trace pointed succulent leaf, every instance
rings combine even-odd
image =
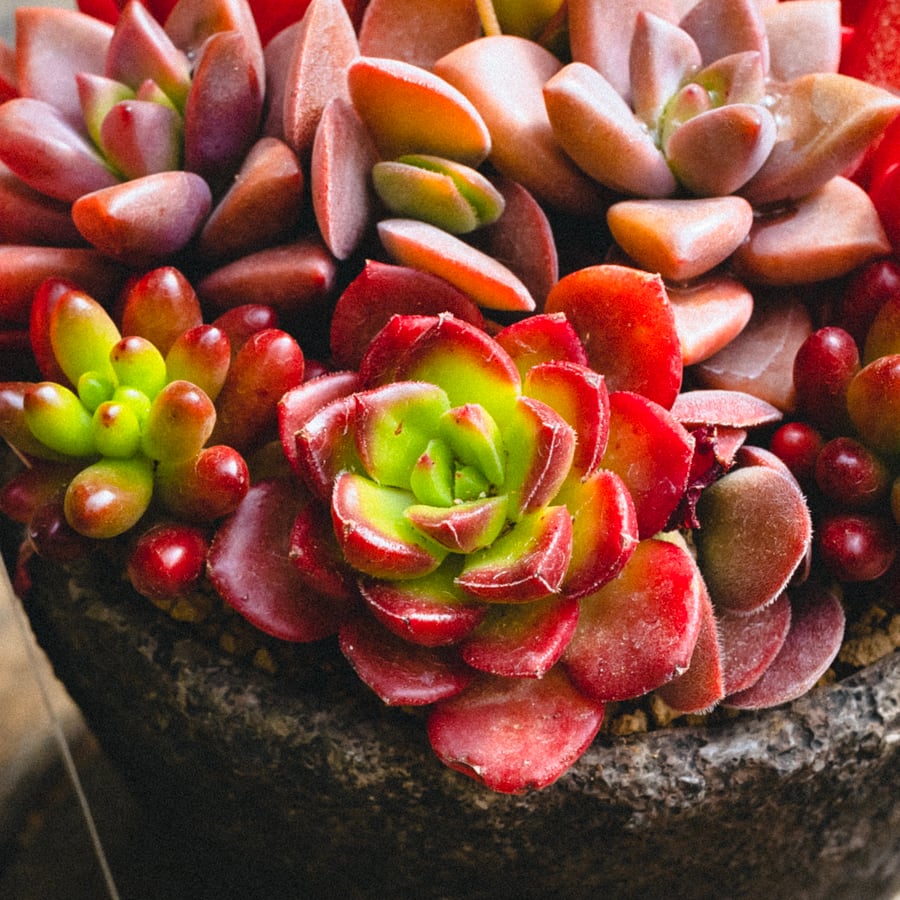
[[[136,95],[132,88],[110,78],[92,73],[81,72],[77,76],[77,82],[79,97],[84,123],[93,142],[99,149],[104,145],[101,136],[102,123],[111,109],[119,102],[134,99]]]
[[[624,481],[635,504],[641,538],[649,538],[664,528],[670,516],[681,500],[686,488],[695,444],[694,438],[671,413],[652,401],[636,393],[620,391],[610,393],[610,436],[601,465],[616,472]]]
[[[469,556],[456,582],[465,592],[488,602],[513,603],[530,602],[559,592],[571,558],[572,548],[572,523],[568,510],[563,506],[551,506],[522,516],[511,529],[500,536],[492,545]]]
[[[440,314],[411,314],[390,314],[386,322],[368,342],[359,365],[359,374],[362,385],[369,387],[407,378],[407,373],[402,369],[407,353],[413,350],[420,339],[431,332]]]
[[[408,706],[428,705],[456,696],[472,681],[473,673],[461,660],[455,648],[445,647],[428,647],[411,643],[390,632],[371,617],[359,616],[342,623],[339,633],[340,649],[362,681],[386,704]]]
[[[677,20],[671,0],[621,0],[617,2],[597,2],[593,0],[569,0],[568,11],[571,51],[574,60],[590,65],[603,75],[626,101],[631,101],[632,89],[630,82],[630,51],[640,15],[650,13],[674,24]]]
[[[605,450],[609,433],[609,400],[604,378],[586,366],[564,361],[553,361],[538,364],[528,371],[523,384],[523,393],[552,407],[574,430],[576,442],[572,465],[573,471],[584,477],[590,475],[598,466]]]
[[[472,553],[491,545],[506,525],[507,496],[501,495],[452,504],[448,507],[414,504],[407,508],[406,516],[417,529],[434,541],[452,552],[461,553]]]
[[[288,641],[313,641],[335,634],[344,609],[340,604],[322,602],[322,595],[311,595],[290,556],[291,525],[308,499],[290,479],[260,480],[251,487],[233,514],[218,528],[208,556],[209,577],[218,594],[233,608],[263,632]]]
[[[49,337],[54,356],[71,383],[76,385],[83,372],[98,372],[113,384],[115,380],[109,359],[110,350],[121,338],[119,329],[104,308],[90,296],[80,290],[70,290],[59,297],[50,314],[49,325]]]
[[[179,110],[183,110],[191,82],[190,62],[184,52],[175,46],[162,27],[143,4],[127,3],[119,16],[110,43],[106,61],[105,75],[136,90],[147,80],[151,80],[161,88]]]
[[[531,603],[509,604],[491,604],[483,621],[463,643],[460,649],[463,660],[475,669],[502,677],[542,678],[555,665],[568,643],[576,627],[579,610],[578,602],[572,598],[554,596]]]
[[[502,488],[510,494],[510,518],[515,520],[544,506],[552,500],[569,474],[575,452],[576,432],[559,413],[542,401],[526,396],[521,396],[504,431],[508,452],[506,475]]]
[[[554,207],[582,215],[595,214],[605,206],[604,192],[574,164],[555,139],[548,117],[542,91],[544,84],[562,67],[557,57],[537,43],[512,35],[496,35],[470,42],[454,50],[436,62],[435,72],[459,89],[474,104],[492,136],[490,162],[505,177],[521,184],[536,197]],[[516,78],[504,80],[502,91],[498,89],[497,72],[516,72]]]
[[[704,112],[708,111],[713,108],[712,100],[708,92],[700,85],[694,82],[689,82],[677,91],[665,108],[657,130],[657,140],[660,146],[665,147],[671,136],[681,125]]]
[[[741,197],[718,197],[647,200],[625,200],[611,206],[607,213],[607,222],[614,238],[621,248],[645,270],[659,273],[666,281],[687,281],[698,277],[726,260],[746,238],[754,221],[753,208]]]
[[[76,82],[79,73],[103,74],[108,50],[113,31],[112,27],[96,18],[70,9],[43,8],[35,6],[16,8],[16,61],[18,88],[20,96],[44,101],[56,108],[71,126],[78,127],[81,122],[81,111]]]
[[[743,189],[742,194],[755,206],[795,199],[808,195],[850,167],[900,110],[900,98],[883,89],[844,75],[832,73],[818,73],[801,77],[789,84],[778,96],[772,108],[772,115],[785,125],[765,165]]]
[[[357,111],[372,134],[382,156],[390,159],[413,151],[444,156],[471,165],[479,165],[491,150],[491,136],[481,116],[465,94],[435,73],[401,61],[361,57],[349,65],[347,73],[350,96]]]
[[[484,176],[469,167],[425,155],[406,155],[396,160],[377,163],[372,170],[373,185],[382,202],[397,216],[421,219],[454,234],[468,233],[483,225],[492,223],[502,214],[504,203],[503,197]]]
[[[666,161],[647,129],[637,118],[619,94],[597,71],[582,63],[570,63],[546,83],[543,90],[547,111],[556,140],[582,170],[596,180],[616,191],[638,196],[663,197],[674,193],[677,185]]]
[[[339,545],[347,561],[359,571],[377,578],[404,579],[421,577],[435,570],[445,558],[447,551],[428,539],[407,520],[404,510],[415,501],[411,493],[395,487],[379,485],[365,477],[345,470],[335,478],[332,500],[332,518]]]
[[[770,75],[775,81],[788,82],[813,72],[837,72],[840,63],[842,39],[841,24],[841,4],[835,0],[820,0],[814,3],[785,4],[777,3],[762,9],[770,51]]]
[[[756,220],[746,240],[731,257],[736,274],[750,282],[774,285],[800,284],[827,280],[844,276],[866,263],[890,252],[890,246],[877,212],[868,195],[859,185],[841,176],[837,176],[783,212]],[[809,234],[817,235],[814,243],[809,240]]]
[[[312,150],[315,133],[324,110],[335,97],[348,102],[350,98],[347,77],[348,66],[360,55],[357,38],[344,3],[339,0],[313,0],[293,32],[285,70],[274,95],[269,94],[273,110],[279,115],[285,140],[303,161],[307,160]]]
[[[227,187],[257,136],[262,114],[264,84],[255,69],[251,43],[243,34],[236,32],[221,32],[212,36],[204,47],[195,69],[185,108],[184,137],[185,168],[202,176],[217,187]]]
[[[677,544],[669,541],[651,539],[640,542],[617,577],[581,601],[581,612],[577,628],[563,656],[563,662],[572,680],[582,692],[600,702],[620,700],[639,696],[662,685],[687,668],[699,635],[701,622],[701,578],[689,553]]]
[[[709,95],[713,107],[737,103],[759,104],[763,102],[766,94],[766,83],[760,53],[755,51],[745,51],[731,54],[721,58],[706,66],[692,77],[691,81],[703,87]]]
[[[481,404],[468,404],[446,410],[438,424],[438,434],[463,464],[475,467],[483,474],[488,483],[497,486],[504,482],[506,467],[506,460],[509,449],[505,446],[503,436],[497,423]]]
[[[493,790],[504,793],[517,794],[549,785],[565,772],[593,741],[602,723],[604,707],[588,699],[572,685],[565,673],[557,665],[541,679],[510,678],[482,675],[457,697],[437,704],[428,719],[428,736],[434,751],[446,765],[471,777]]]
[[[671,133],[663,147],[669,165],[681,184],[698,196],[723,196],[738,190],[759,171],[769,156],[776,141],[776,123],[772,115],[765,107],[755,104],[733,103],[700,114],[681,125]]]
[[[200,176],[190,172],[165,171],[84,194],[73,204],[72,217],[81,234],[98,249],[110,256],[133,265],[151,265],[184,248],[197,232],[208,214],[212,204],[211,192],[207,184]]]
[[[415,644],[433,647],[457,643],[471,633],[485,617],[488,607],[465,594],[453,581],[460,567],[450,556],[437,570],[420,578],[398,581],[360,579],[360,591],[370,611],[385,627],[400,637]]]
[[[384,247],[398,263],[423,270],[442,277],[468,295],[480,306],[490,309],[530,312],[536,305],[527,288],[507,267],[492,257],[433,225],[412,219],[394,218],[378,222],[378,234]]]
[[[447,442],[437,439],[431,439],[422,454],[412,467],[409,476],[410,487],[417,500],[421,503],[438,507],[448,507],[452,505],[455,497],[454,490],[454,454]]]
[[[708,64],[731,54],[744,51],[755,51],[761,54],[764,74],[769,72],[769,55],[768,42],[759,3],[754,0],[700,0],[687,11],[680,22],[680,27],[689,33],[699,47],[704,63]]]
[[[573,529],[571,562],[562,585],[562,591],[566,596],[580,598],[592,593],[617,575],[625,564],[639,541],[638,519],[633,500],[622,479],[610,469],[597,469],[586,480],[571,474],[555,499],[564,504],[572,517]]]
[[[64,508],[66,519],[74,530],[87,537],[103,539],[116,537],[132,528],[148,510],[153,492],[153,467],[149,460],[140,455],[127,459],[104,458],[81,470],[70,482],[64,498]]]
[[[181,164],[181,150],[183,138],[183,128],[180,116],[171,108],[152,102],[136,100],[126,100],[115,104],[102,121],[100,136],[101,146],[108,162],[127,179],[135,179],[152,174],[179,169]]]
[[[803,496],[796,483],[775,470],[764,466],[751,466],[732,470],[704,491],[696,509],[700,525],[695,534],[699,562],[713,601],[718,608],[746,614],[760,609],[778,597],[807,553],[811,539],[812,528],[810,514]],[[760,522],[768,523],[765,529],[758,527]]]
[[[360,51],[364,56],[395,58],[430,70],[435,61],[455,48],[481,36],[481,23],[476,5],[467,0],[446,0],[442,3],[440,16],[434,16],[434,8],[417,0],[371,0],[367,4],[359,35]],[[416,40],[408,40],[407,35],[416,35]]]
[[[520,379],[514,363],[502,348],[483,331],[450,315],[443,314],[436,316],[420,317],[396,317],[386,329],[403,329],[412,318],[412,325],[419,323],[392,370],[385,370],[381,376],[382,381],[403,380],[425,381],[442,387],[446,392],[452,408],[474,402],[480,404],[497,423],[504,422],[509,415],[519,395]]]
[[[845,632],[845,615],[843,605],[832,592],[818,585],[812,585],[792,599],[791,620],[789,631],[779,652],[760,678],[749,687],[725,698],[725,705],[741,709],[759,709],[778,705],[791,701],[811,690],[828,669],[841,647]]]
[[[368,475],[378,483],[406,489],[410,489],[410,472],[424,452],[431,438],[436,434],[443,415],[449,408],[448,395],[439,387],[423,382],[401,381],[375,388],[355,395],[355,436],[357,451]]]
[[[102,159],[88,140],[62,118],[56,109],[42,100],[20,97],[0,104],[0,160],[30,187],[52,198],[70,203],[86,193],[118,184],[118,178]]]
[[[338,97],[329,101],[322,113],[315,135],[312,151],[310,177],[312,204],[320,234],[333,255],[338,259],[345,259],[350,256],[364,237],[372,212],[372,203],[369,185],[370,173],[377,159],[377,153],[369,135],[353,108],[345,99]]]
[[[647,11],[640,11],[636,18],[629,59],[631,91],[631,104],[636,116],[649,127],[654,127],[669,100],[678,90],[701,66],[702,62],[699,49],[688,34],[666,19]]]

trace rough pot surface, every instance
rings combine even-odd
[[[556,785],[521,797],[496,795],[438,763],[415,713],[385,707],[357,684],[329,645],[298,649],[311,657],[304,683],[272,677],[223,656],[113,582],[89,586],[36,566],[34,586],[25,600],[35,633],[105,748],[151,807],[185,829],[201,867],[207,859],[225,889],[242,875],[263,894],[289,886],[297,896],[456,898],[604,897],[777,898],[880,898],[900,889],[900,652],[833,687],[817,690],[789,706],[742,717],[724,726],[671,729],[629,738],[600,738]]]

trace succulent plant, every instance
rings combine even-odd
[[[895,570],[896,528],[884,510],[898,438],[885,411],[896,406],[896,311],[857,315],[857,337],[815,331],[813,319],[829,316],[807,285],[843,290],[841,278],[891,249],[871,198],[845,175],[900,108],[892,92],[838,73],[840,17],[834,2],[559,2],[433,4],[414,0],[312,0],[295,6],[222,0],[141,6],[135,1],[68,12],[33,9],[19,13],[14,77],[6,78],[0,114],[0,194],[8,211],[0,237],[0,315],[11,347],[27,347],[39,381],[2,374],[0,432],[27,465],[0,490],[0,509],[26,526],[31,550],[68,565],[103,547],[140,593],[180,618],[196,618],[220,599],[267,636],[291,643],[332,638],[365,684],[390,705],[427,707],[427,733],[440,760],[499,791],[518,792],[553,783],[596,737],[608,704],[650,698],[674,714],[777,705],[808,691],[833,663],[845,632],[846,584],[884,585]],[[804,496],[817,465],[834,476],[836,461],[868,478],[817,478],[810,508]],[[840,517],[822,518],[818,491],[847,503]],[[865,342],[864,365],[849,352]]]

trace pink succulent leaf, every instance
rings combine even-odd
[[[455,647],[428,647],[406,641],[385,628],[370,616],[359,616],[345,621],[341,626],[339,634],[340,649],[362,681],[387,705],[419,706],[432,704],[456,696],[470,684],[475,673],[463,663]]]
[[[127,179],[134,179],[153,174],[180,169],[181,163],[182,134],[182,119],[175,110],[157,103],[137,100],[129,100],[116,103],[104,118],[100,131],[101,145],[108,161]]]
[[[708,64],[731,54],[746,51],[755,51],[761,54],[763,72],[767,74],[769,70],[769,50],[765,27],[759,4],[753,0],[700,0],[688,10],[680,22],[680,26],[693,37],[699,47],[704,63]]]
[[[359,579],[359,588],[370,612],[388,629],[407,641],[426,646],[439,646],[458,643],[469,635],[487,615],[488,606],[466,594],[454,581],[461,565],[458,558],[450,557],[435,571],[420,578],[398,581],[392,581],[363,578]]]
[[[684,426],[690,429],[705,425],[721,425],[740,428],[751,428],[763,425],[778,423],[783,419],[782,411],[766,401],[743,391],[731,390],[697,389],[681,392],[672,407],[671,412]]]
[[[701,626],[689,666],[685,671],[657,689],[657,695],[663,699],[668,706],[682,713],[707,713],[721,701],[727,691],[724,672],[725,666],[716,617],[706,589],[702,585],[701,606]]]
[[[320,639],[336,633],[345,610],[341,605],[310,593],[290,557],[290,535],[294,519],[307,501],[290,479],[272,479],[253,485],[238,508],[218,530],[209,554],[208,572],[214,586],[223,599],[262,631],[285,640],[306,642]]]
[[[716,60],[702,69],[693,76],[692,81],[702,86],[709,93],[715,107],[730,104],[763,104],[766,96],[766,82],[761,54],[757,51],[744,51],[731,54]]]
[[[514,520],[547,505],[557,493],[568,475],[574,458],[576,439],[575,431],[556,410],[539,400],[526,396],[521,396],[504,431],[508,452],[505,477],[503,487],[510,497],[510,518]]]
[[[90,16],[70,10],[40,7],[36,6],[16,8],[16,55],[18,90],[21,96],[43,101],[57,109],[64,120],[74,128],[82,128],[81,109],[75,77],[80,73],[102,75],[113,30],[110,26]]]
[[[622,391],[610,393],[610,436],[602,462],[602,467],[611,469],[621,477],[634,501],[641,538],[650,537],[663,529],[684,495],[694,454],[694,438],[667,410],[638,394]]]
[[[742,195],[756,206],[800,198],[813,192],[850,167],[900,110],[900,100],[893,94],[875,86],[840,74],[820,73],[800,77],[785,87],[773,104],[772,113],[781,124],[777,140],[762,168],[742,189]]]
[[[771,113],[758,104],[733,103],[701,113],[682,124],[669,135],[664,145],[667,160],[680,183],[697,196],[723,196],[735,192],[747,183],[763,166],[776,142],[776,123]]]
[[[33,189],[54,199],[70,203],[87,193],[117,184],[119,180],[85,137],[65,120],[55,108],[44,101],[23,97],[8,101],[0,106],[0,161]]]
[[[684,31],[665,19],[648,11],[642,11],[637,14],[629,60],[632,106],[636,116],[650,127],[654,127],[669,100],[689,77],[701,68],[702,62],[700,52],[692,38]]]
[[[774,81],[787,82],[814,72],[837,72],[840,64],[842,37],[840,4],[829,3],[799,4],[783,4],[778,3],[765,8],[763,12],[770,52],[770,76]]]
[[[176,47],[164,30],[142,3],[127,3],[117,21],[109,46],[104,74],[108,77],[127,85],[136,91],[145,81],[150,80],[160,87],[178,110],[183,110],[191,83],[191,64],[186,54]]]
[[[515,794],[547,786],[560,777],[588,747],[602,724],[604,707],[581,694],[571,683],[563,670],[556,666],[540,679],[506,678],[481,675],[459,696],[436,705],[428,719],[428,735],[435,752],[446,765],[471,777],[498,792]]]
[[[696,508],[700,526],[694,533],[699,562],[716,609],[749,615],[777,599],[807,554],[812,535],[812,523],[805,500],[795,481],[767,466],[751,466],[732,470],[704,491]]]
[[[609,434],[609,397],[603,377],[586,366],[566,361],[543,362],[530,368],[524,377],[523,390],[525,394],[546,404],[559,413],[575,432],[576,440],[572,469],[586,479],[598,467],[605,451]]]
[[[228,185],[257,136],[262,116],[264,83],[255,69],[251,43],[240,32],[218,32],[205,45],[196,66],[185,106],[185,168],[202,176],[216,186]]]
[[[406,516],[416,528],[434,541],[452,552],[469,554],[485,548],[491,545],[506,525],[507,498],[502,495],[454,503],[449,507],[414,504],[407,508]]]
[[[102,146],[101,130],[102,124],[108,113],[118,102],[135,99],[136,93],[132,88],[119,82],[101,75],[81,72],[76,76],[76,80],[83,121],[93,142],[98,148]]]
[[[572,517],[572,557],[561,589],[566,596],[578,598],[591,594],[617,575],[625,564],[639,541],[637,516],[632,498],[620,477],[610,470],[598,469],[585,479],[571,475],[554,501],[564,503]]]
[[[417,578],[433,572],[445,558],[448,551],[429,539],[409,522],[405,514],[407,508],[414,503],[414,495],[402,489],[378,484],[359,474],[343,470],[335,479],[332,500],[332,519],[338,542],[345,558],[357,570],[377,578]]]
[[[791,613],[791,601],[784,592],[774,601],[751,615],[728,613],[721,614],[718,618],[726,694],[733,694],[747,689],[759,679],[777,655],[785,641],[790,627]]]
[[[460,647],[461,656],[467,664],[480,671],[505,677],[542,678],[559,659],[572,636],[578,621],[579,603],[573,598],[555,596],[525,604],[492,604],[488,607],[486,617]]]
[[[530,602],[559,592],[571,560],[573,527],[569,512],[565,506],[550,506],[524,516],[489,546],[468,556],[456,583],[466,592],[487,602],[512,603]]]
[[[688,551],[676,543],[654,539],[640,542],[617,577],[580,601],[581,612],[577,628],[563,656],[563,663],[576,686],[589,697],[601,702],[637,697],[664,684],[688,668],[700,632],[702,617],[702,580]]]
[[[760,678],[751,686],[725,698],[725,705],[742,709],[755,709],[776,706],[793,700],[811,690],[828,669],[841,647],[845,629],[845,615],[842,605],[833,592],[819,585],[809,583],[796,592],[791,601],[791,619],[789,631],[779,652]]]
[[[554,135],[560,145],[586,174],[615,191],[635,196],[664,197],[675,193],[677,184],[663,155],[644,125],[637,119],[629,106],[602,75],[587,65],[575,62],[567,65],[544,85],[544,96]]]
[[[64,247],[77,247],[85,242],[72,222],[68,204],[50,197],[31,188],[4,165],[0,164],[0,242],[9,245],[15,244]]]

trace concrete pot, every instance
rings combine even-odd
[[[38,567],[25,603],[37,637],[109,755],[120,765],[136,795],[185,834],[198,869],[220,886],[220,895],[375,898],[631,898],[883,898],[900,890],[900,651],[835,686],[818,689],[788,706],[741,717],[726,725],[670,729],[628,738],[600,738],[555,786],[519,797],[497,795],[439,764],[430,749],[420,715],[385,707],[353,677],[331,644],[300,648],[308,663],[301,678],[271,677],[219,654],[190,628],[167,620],[116,581],[71,581],[47,567]]]

